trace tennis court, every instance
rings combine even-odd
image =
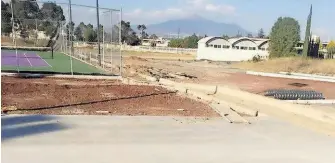
[[[1,65],[4,66],[16,66],[21,67],[19,66],[26,67],[52,67],[48,62],[39,56],[36,52],[30,51],[24,52],[26,51],[17,51],[17,52],[13,50],[5,50],[1,52]]]
[[[27,48],[19,47],[15,48],[11,47],[1,47],[1,70],[4,72],[36,72],[41,73],[64,74],[71,74],[71,60],[70,56],[58,52],[54,52],[51,48],[45,47],[31,47]],[[72,61],[72,70],[74,74],[84,74],[91,75],[95,74],[100,75],[109,75],[108,73],[91,65],[81,61],[73,58]]]

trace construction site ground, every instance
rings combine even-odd
[[[169,60],[148,58],[148,56],[144,56],[134,57],[136,56],[125,57],[124,62],[125,60],[125,76],[140,79],[139,73],[158,78],[164,78],[178,82],[203,84],[218,85],[223,85],[257,94],[264,94],[265,91],[271,89],[289,89],[310,90],[314,90],[322,93],[326,99],[335,99],[335,91],[329,88],[335,88],[335,83],[306,80],[288,79],[248,75],[243,70],[232,68],[234,63],[228,62],[197,61],[191,60],[191,56],[182,55],[178,61],[178,55]],[[190,57],[186,59],[186,61],[184,57]],[[302,85],[299,87],[295,85]]]
[[[2,87],[2,107],[8,110],[13,110],[9,113],[65,114],[98,114],[121,115],[168,115],[201,116],[208,117],[219,116],[209,106],[201,101],[196,101],[180,95],[173,91],[165,89],[161,87],[144,85],[139,86],[122,84],[120,81],[102,80],[58,79],[47,78],[39,79],[27,79],[11,77],[2,77],[1,83]],[[331,88],[335,88],[335,83],[329,83],[316,81],[276,78],[247,75],[241,70],[232,68],[234,63],[227,62],[195,61],[193,55],[186,55],[172,54],[168,55],[156,54],[136,54],[124,52],[123,78],[134,79],[140,82],[149,82],[142,75],[150,76],[154,78],[163,78],[178,82],[185,83],[207,84],[211,85],[226,86],[260,95],[264,94],[266,90],[273,89],[292,89],[315,90],[323,93],[326,99],[335,99],[335,92]],[[334,108],[333,104],[319,107],[329,110]],[[303,85],[303,87],[293,86],[297,83]],[[165,56],[164,60],[160,55]]]
[[[98,162],[139,162],[143,163],[160,162],[253,162],[257,163],[278,162],[298,163],[315,162],[333,163],[335,159],[333,154],[335,130],[334,125],[335,110],[333,106],[321,105],[316,104],[309,107],[287,103],[252,94],[263,94],[265,90],[278,88],[289,89],[313,89],[321,92],[329,99],[335,99],[334,83],[300,80],[273,78],[246,75],[242,70],[230,68],[232,63],[184,60],[177,57],[154,59],[149,55],[144,58],[126,55],[124,59],[123,81],[111,80],[100,80],[49,78],[30,79],[2,76],[1,84],[2,108],[6,108],[11,113],[43,114],[41,115],[4,115],[1,119],[3,162]],[[152,80],[148,80],[148,75],[152,79],[164,78],[187,85],[193,84],[226,86],[233,89],[222,88],[217,97],[230,97],[226,94],[236,94],[231,101],[243,100],[246,107],[251,108],[255,105],[259,106],[260,112],[258,117],[238,115],[251,123],[228,123],[224,116],[218,114],[205,99],[196,100],[182,93],[162,87]],[[127,77],[129,82],[133,84],[135,78],[137,85],[126,85]],[[295,83],[302,83],[303,87],[294,87]],[[297,115],[298,111],[302,111],[305,115]],[[118,115],[141,115],[139,116],[116,116]],[[63,114],[61,115],[43,115],[45,114]],[[247,93],[236,89],[252,92]],[[223,95],[222,90],[228,91]],[[115,116],[100,116],[105,115],[117,115]],[[220,103],[220,108],[225,104]]]
[[[175,91],[171,91],[161,87],[151,86],[127,85],[123,84],[119,81],[113,80],[94,80],[72,79],[63,79],[47,78],[29,79],[14,77],[7,77],[3,76],[1,81],[2,109],[11,114],[25,113],[26,114],[45,114],[68,115],[90,115],[94,114],[113,115],[141,115],[164,116],[186,116],[209,117],[215,117],[220,116],[207,105],[201,102],[177,95]]]

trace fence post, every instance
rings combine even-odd
[[[96,0],[96,10],[97,26],[97,32],[98,30],[97,34],[98,50],[98,62],[99,66],[103,66],[101,64],[101,51],[100,47],[101,49],[100,44],[100,29],[99,14],[99,0]]]
[[[111,66],[111,73],[113,73],[113,61],[112,63],[113,59],[113,10],[110,10],[110,19],[111,23],[110,21],[111,25],[111,29],[112,27],[111,32],[111,60],[110,58]]]
[[[19,67],[19,63],[17,51],[16,45],[17,47],[16,42],[16,33],[15,28],[14,24],[15,26],[14,19],[14,6],[13,1],[12,0],[10,4],[11,4],[12,20],[12,31],[13,43],[15,48],[16,54],[16,62],[17,70],[18,74],[20,72]]]
[[[35,38],[35,47],[37,45],[38,35],[38,30],[37,19],[35,19],[35,35],[36,33]]]
[[[104,32],[104,28],[103,26],[102,33],[103,31],[103,35],[102,38],[103,36],[102,40],[102,44],[103,42],[102,47],[103,50],[102,55],[102,65],[104,69],[105,67],[105,40],[104,42],[105,36]]]
[[[123,67],[122,62],[122,45],[121,34],[122,20],[122,7],[120,10],[120,19],[119,34],[119,38],[120,52],[120,75],[122,78],[122,65]]]
[[[73,60],[72,62],[73,48],[72,33],[73,33],[72,30],[72,11],[71,4],[71,0],[69,0],[69,17],[70,21],[69,28],[70,28],[68,38],[70,42],[70,61],[71,75],[73,75],[73,62],[72,64]]]
[[[91,57],[91,52],[89,52],[89,56],[90,62],[88,63],[91,63],[92,62]]]

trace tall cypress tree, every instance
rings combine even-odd
[[[309,16],[308,16],[306,29],[305,38],[304,42],[303,53],[302,53],[304,57],[307,57],[308,55],[310,41],[311,33],[311,27],[312,11],[312,6],[311,4],[310,11]]]

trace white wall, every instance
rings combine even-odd
[[[258,55],[264,58],[267,58],[269,54],[268,55],[268,51],[254,50],[240,50],[229,48],[231,49],[223,49],[225,48],[218,49],[220,48],[205,47],[205,44],[199,44],[198,47],[199,45],[197,52],[197,60],[204,59],[216,61],[243,61],[252,60],[253,57]]]
[[[262,49],[267,50],[268,50],[269,46],[269,42],[267,42],[258,48]]]

